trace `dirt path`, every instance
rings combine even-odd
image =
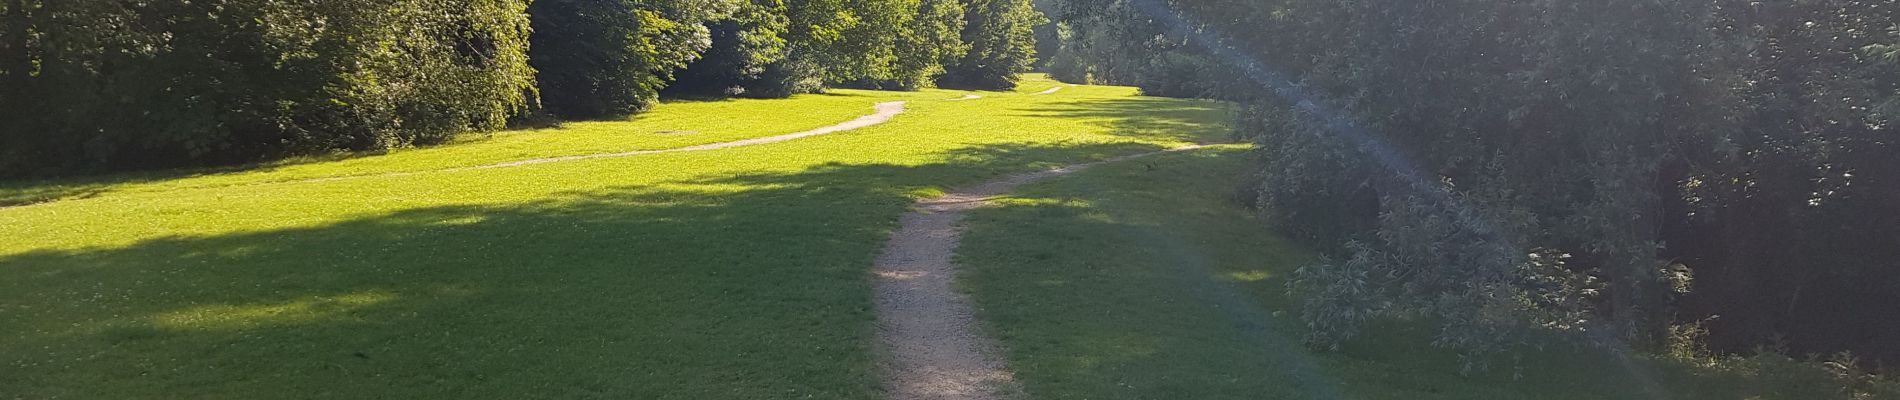
[[[843,123],[795,133],[735,141],[706,144],[679,148],[570,156],[525,160],[481,166],[461,168],[462,169],[486,169],[511,167],[568,161],[678,152],[702,151],[772,143],[862,128],[883,123],[891,119],[905,110],[905,101],[877,103],[874,107],[876,112]]]
[[[947,100],[949,101],[961,101],[974,100],[983,98],[983,96],[971,94],[972,95],[967,95],[957,98]]]
[[[904,112],[906,101],[875,103],[875,112],[843,123],[794,133],[726,142],[713,143],[675,148],[578,155],[522,160],[492,164],[421,171],[387,173],[383,174],[357,175],[270,182],[264,183],[309,183],[373,177],[397,177],[433,173],[493,169],[571,161],[681,152],[703,151],[773,143],[863,128],[883,123]]]
[[[879,339],[888,357],[884,363],[886,387],[892,400],[957,399],[985,400],[1021,398],[1021,391],[1007,368],[997,345],[979,331],[967,299],[952,287],[955,276],[953,256],[963,228],[961,224],[966,211],[992,204],[987,201],[1026,183],[1072,173],[1101,164],[1176,151],[1191,150],[1201,146],[1188,146],[1012,176],[953,191],[941,196],[919,201],[911,212],[901,216],[901,227],[892,233],[888,243],[874,263],[877,278],[874,285]]]
[[[1042,91],[1031,94],[1032,95],[1046,95],[1055,93],[1063,89],[1063,86],[1057,86]]]

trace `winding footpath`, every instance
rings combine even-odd
[[[511,161],[491,164],[423,170],[354,175],[345,175],[299,179],[253,182],[233,186],[297,184],[338,181],[367,178],[412,176],[434,173],[445,173],[504,168],[572,161],[668,153],[705,151],[774,143],[858,129],[885,123],[905,111],[906,102],[902,101],[875,103],[874,112],[842,123],[794,133],[725,142],[712,143],[676,148],[562,156]],[[36,201],[19,204],[0,205],[0,208],[23,207],[57,202],[65,199],[50,199],[43,201]]]
[[[705,144],[676,148],[565,156],[520,160],[491,164],[431,170],[364,175],[354,175],[272,182],[268,183],[309,183],[373,177],[396,177],[417,175],[427,173],[441,173],[517,167],[561,162],[669,153],[705,151],[782,142],[814,136],[859,129],[884,123],[905,111],[906,101],[893,101],[874,104],[874,113],[841,123],[800,132],[741,140]]]
[[[874,295],[879,341],[888,356],[883,365],[889,398],[895,400],[957,399],[980,400],[1023,398],[1021,388],[1014,380],[995,341],[979,331],[969,301],[952,287],[956,273],[952,259],[964,228],[961,224],[968,210],[993,205],[988,201],[1026,183],[1074,173],[1097,165],[1165,153],[1195,149],[1201,146],[1181,147],[1006,177],[919,201],[912,210],[901,217],[901,224],[874,263]]]
[[[800,132],[741,140],[667,149],[630,151],[624,152],[556,157],[525,160],[479,166],[459,168],[450,170],[463,170],[505,168],[568,161],[667,153],[703,151],[773,143],[863,128],[886,122],[905,111],[905,101],[876,103],[875,112],[843,123]]]

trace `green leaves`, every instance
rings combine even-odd
[[[537,74],[542,106],[553,115],[570,119],[593,119],[621,117],[645,110],[658,100],[658,94],[677,69],[684,68],[712,45],[711,31],[703,24],[710,18],[723,17],[732,11],[723,7],[708,7],[689,0],[541,0],[529,8],[535,26],[530,53]]]
[[[0,127],[0,176],[238,162],[339,149],[368,150],[439,141],[459,132],[499,128],[533,86],[525,55],[527,28],[524,0],[441,1],[437,0],[286,2],[243,0],[124,3],[11,0],[5,15],[8,51],[3,106],[10,108]]]
[[[1041,12],[1033,8],[1029,0],[964,0],[965,22],[962,33],[962,40],[970,48],[961,58],[946,66],[946,73],[937,80],[939,84],[948,87],[979,89],[1007,89],[1015,87],[1017,75],[1028,70],[1034,64],[1035,46],[1034,26],[1048,22]]]
[[[1799,330],[1814,343],[1850,343],[1854,320],[1883,320],[1895,316],[1830,312],[1860,305],[1900,301],[1859,281],[1900,282],[1891,261],[1900,257],[1892,241],[1900,215],[1876,204],[1900,203],[1900,163],[1893,154],[1892,123],[1900,108],[1900,12],[1884,2],[1862,0],[1665,2],[1634,0],[1551,2],[1360,0],[1186,1],[1054,0],[1062,43],[1049,67],[1057,78],[1133,84],[1152,94],[1214,97],[1252,103],[1241,133],[1263,144],[1263,201],[1280,226],[1354,261],[1314,267],[1309,293],[1328,293],[1346,284],[1394,301],[1396,313],[1425,313],[1444,323],[1440,344],[1483,351],[1499,314],[1526,326],[1575,330],[1593,324],[1635,343],[1655,343],[1676,311],[1692,319],[1720,313],[1740,327],[1713,331],[1743,349],[1763,338]],[[1697,309],[1683,310],[1665,278],[1663,259],[1677,260],[1700,273]],[[1349,119],[1369,132],[1363,141],[1391,147],[1413,165],[1381,165],[1339,133],[1329,118]],[[1328,331],[1342,332],[1372,307],[1348,298],[1310,311]],[[1311,98],[1279,99],[1236,70],[1235,61],[1270,71]],[[1501,232],[1465,236],[1470,229],[1429,224],[1433,218],[1462,213],[1491,216]],[[1463,205],[1421,198],[1405,175],[1433,182]],[[1545,251],[1576,255],[1561,266],[1497,261]],[[1162,26],[1138,4],[1185,16],[1186,26]],[[1564,305],[1496,306],[1513,297],[1570,299]],[[1362,283],[1336,278],[1355,273],[1396,278]],[[1294,102],[1308,102],[1333,115],[1307,116]],[[1236,49],[1227,60],[1207,56],[1210,45]],[[1494,242],[1487,255],[1471,254],[1467,242]],[[1193,43],[1183,32],[1209,33],[1218,43]],[[1831,292],[1828,301],[1798,295],[1804,288]],[[1547,323],[1550,311],[1588,323]],[[1580,279],[1601,283],[1601,288],[1549,284]],[[1868,343],[1852,343],[1900,358],[1900,353]]]
[[[338,150],[374,150],[444,141],[459,133],[503,128],[511,117],[590,119],[621,117],[648,109],[679,75],[677,94],[778,96],[822,90],[827,81],[898,90],[926,87],[953,62],[997,87],[1027,67],[1030,25],[1040,22],[1025,1],[981,1],[985,8],[970,10],[955,0],[541,0],[357,0],[313,1],[209,0],[182,2],[48,2],[41,0],[0,0],[0,106],[9,110],[0,121],[0,177],[244,162]],[[983,18],[980,30],[967,29],[966,18]],[[964,37],[983,39],[980,50]]]

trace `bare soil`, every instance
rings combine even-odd
[[[886,390],[892,400],[959,399],[982,400],[1023,398],[1022,392],[1007,367],[997,343],[978,329],[969,301],[952,287],[956,272],[952,260],[963,229],[962,222],[967,210],[993,205],[988,201],[1032,181],[1070,174],[1096,165],[1168,152],[1194,149],[1200,146],[1186,146],[1168,150],[1121,157],[1098,162],[1072,165],[1050,170],[1016,175],[972,186],[918,202],[912,211],[902,216],[900,228],[894,231],[875,263],[875,301],[880,342],[885,352]]]

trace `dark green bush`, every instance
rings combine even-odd
[[[114,2],[17,0],[0,5],[0,43],[6,50],[0,65],[0,105],[8,110],[0,120],[0,175],[13,176],[240,162],[331,150],[373,150],[442,140],[461,132],[499,128],[533,90],[525,52],[528,29],[524,1],[350,0],[293,3],[252,0]]]

